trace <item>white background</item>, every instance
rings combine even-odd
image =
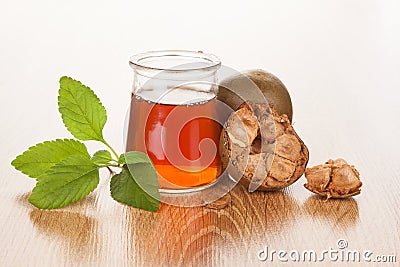
[[[302,136],[315,154],[324,144],[313,143],[312,134],[319,130],[322,136],[331,130],[345,134],[347,127],[363,127],[359,133],[378,140],[400,132],[395,115],[399,113],[400,65],[400,21],[398,17],[400,10],[400,1],[366,1],[362,0],[318,1],[130,1],[23,1],[0,0],[0,64],[1,134],[9,159],[33,143],[52,138],[67,136],[57,111],[57,99],[58,79],[63,75],[68,75],[80,80],[93,88],[108,110],[109,118],[106,128],[106,135],[115,146],[122,150],[122,126],[131,88],[132,73],[128,63],[130,55],[148,50],[167,49],[203,50],[218,55],[224,64],[239,69],[263,68],[275,74],[286,84],[293,98],[295,122]],[[393,125],[375,125],[381,116],[393,116]],[[336,109],[345,109],[349,115],[343,118],[335,118]],[[323,118],[334,120],[335,124],[323,122]],[[312,118],[320,113],[317,122]]]
[[[379,160],[379,153],[398,158],[399,144],[395,139],[400,133],[400,129],[397,117],[399,113],[400,67],[400,1],[241,1],[76,1],[18,1],[1,0],[0,5],[0,119],[2,143],[1,163],[4,168],[11,172],[10,162],[14,156],[33,144],[44,140],[70,136],[64,128],[57,110],[58,79],[64,75],[69,75],[92,87],[98,95],[108,111],[108,122],[105,129],[105,136],[122,153],[122,137],[124,116],[128,106],[132,81],[132,71],[128,65],[129,57],[133,54],[149,50],[168,49],[202,50],[218,55],[224,64],[239,70],[261,68],[274,73],[286,84],[293,98],[295,127],[310,149],[312,165],[338,155],[355,161],[358,155],[341,154],[343,148],[347,148],[356,142],[360,145],[371,146],[371,151]],[[383,125],[378,123],[381,117],[391,117],[392,123]]]

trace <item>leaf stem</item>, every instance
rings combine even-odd
[[[122,168],[121,165],[117,164],[108,164],[104,166],[108,168],[109,167],[115,167]]]
[[[107,168],[109,171],[111,176],[115,175],[115,173],[108,165]]]
[[[113,154],[114,156],[115,154],[116,160],[117,162],[119,157],[118,155],[114,149],[103,139],[102,138],[101,142],[110,149]]]

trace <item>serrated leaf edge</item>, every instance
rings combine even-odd
[[[97,139],[82,139],[75,136],[72,132],[70,128],[65,123],[65,116],[61,111],[62,108],[68,109],[69,110],[75,113],[74,111],[66,107],[62,107],[60,105],[61,104],[60,97],[60,91],[64,89],[61,88],[61,83],[63,79],[67,79],[76,82],[83,87],[87,89],[90,94],[95,97],[98,102],[105,112],[105,121],[103,125],[103,128],[107,120],[107,112],[104,106],[99,98],[92,89],[88,86],[87,86],[78,80],[76,80],[68,76],[62,76],[59,81],[60,85],[60,87],[58,91],[58,99],[57,97],[58,103],[58,110],[61,115],[63,123],[66,128],[73,136],[79,140],[84,141],[92,140],[99,141],[104,141],[104,136],[103,138],[102,131],[104,129],[101,129],[101,136],[96,136],[99,138]],[[76,100],[74,96],[72,95],[70,91],[65,91],[68,92],[72,97],[72,98]],[[86,123],[91,126],[89,122],[86,119]],[[78,106],[80,110],[84,113],[79,106]],[[82,123],[84,122],[76,121],[75,119],[76,122]],[[73,119],[68,117],[68,119],[75,120]],[[92,131],[96,134],[97,135],[96,131]]]
[[[45,180],[38,180],[37,184],[36,185],[34,189],[33,187],[32,193],[29,198],[28,200],[31,204],[40,209],[46,209],[46,210],[62,208],[79,201],[86,197],[96,189],[98,185],[100,180],[99,173],[99,167],[95,164],[92,162],[94,168],[87,172],[83,174],[78,178],[71,181],[66,184],[67,185],[83,177],[84,176],[89,174],[89,173],[97,171],[97,179],[96,186],[86,194],[79,198],[71,202],[64,204],[66,205],[56,206],[57,207],[52,206],[42,207],[37,205],[31,201],[32,194],[34,193],[35,189],[38,185],[46,184],[48,182],[44,179]],[[63,173],[61,172],[56,172],[52,171],[52,168],[57,165],[58,164],[56,164],[47,171],[46,173],[50,174],[53,173]],[[86,165],[75,165],[78,166],[88,166]],[[48,191],[53,193],[55,192],[53,191]],[[62,202],[62,204],[65,200],[65,198]],[[75,154],[71,157],[76,156]],[[42,199],[46,197],[41,198]]]
[[[66,142],[72,141],[77,142],[81,144],[85,147],[85,151],[89,159],[90,157],[90,156],[85,145],[81,142],[79,140],[66,138],[62,139],[58,138],[59,139],[52,140],[48,140],[31,146],[21,154],[17,156],[16,157],[13,161],[12,159],[11,165],[17,170],[31,178],[37,179],[36,178],[38,177],[33,177],[24,171],[23,170],[19,170],[15,165],[15,162],[22,158],[23,157],[27,154],[31,152],[29,151],[37,146],[61,141]],[[47,162],[56,164],[59,162]],[[41,162],[37,162],[38,163],[43,163]],[[31,163],[35,163],[35,162],[31,162]]]

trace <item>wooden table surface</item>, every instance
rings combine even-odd
[[[400,76],[399,1],[315,1],[307,0],[290,8],[282,1],[268,1],[251,5],[233,6],[230,12],[223,12],[225,5],[214,1],[199,5],[199,14],[212,13],[206,22],[196,13],[184,28],[181,23],[188,13],[180,12],[171,17],[169,5],[182,5],[173,1],[154,11],[152,21],[144,23],[149,12],[131,14],[132,10],[153,8],[144,2],[139,7],[132,3],[117,4],[80,1],[52,3],[44,1],[25,1],[22,9],[18,1],[2,1],[0,9],[1,34],[0,51],[0,125],[2,150],[0,156],[0,266],[262,266],[280,264],[279,260],[261,262],[256,255],[266,246],[271,250],[316,250],[338,249],[337,240],[344,239],[348,244],[348,250],[373,251],[372,259],[378,255],[397,255],[397,263],[386,263],[382,266],[398,266],[400,261],[400,122]],[[42,211],[27,202],[35,181],[14,170],[9,163],[13,158],[33,144],[46,140],[70,136],[63,126],[57,111],[58,77],[69,75],[91,86],[107,108],[109,118],[104,131],[108,141],[122,151],[123,120],[128,107],[132,76],[127,61],[131,53],[170,47],[203,50],[218,54],[224,62],[237,69],[262,68],[273,72],[286,84],[292,96],[294,107],[294,127],[310,150],[309,167],[332,158],[343,157],[360,171],[363,184],[361,195],[348,199],[326,201],[303,188],[304,177],[283,191],[249,193],[239,185],[229,193],[231,202],[226,208],[217,210],[204,207],[184,208],[162,204],[158,213],[146,212],[119,204],[110,198],[107,172],[102,172],[99,188],[82,201],[60,210]],[[103,147],[89,141],[90,152]],[[301,266],[310,264],[289,262],[287,266]],[[338,265],[327,259],[321,266]],[[214,22],[225,27],[223,35]],[[182,10],[192,10],[187,5]],[[69,19],[72,11],[75,19]],[[250,25],[264,25],[258,28]]]
[[[239,185],[229,193],[231,202],[226,208],[217,210],[204,207],[184,208],[162,204],[158,213],[152,213],[132,208],[117,203],[109,197],[108,174],[103,172],[101,186],[86,199],[63,209],[51,211],[40,210],[30,205],[27,200],[34,182],[5,164],[1,180],[0,233],[0,266],[52,266],[60,264],[70,266],[158,266],[201,266],[205,265],[228,266],[264,266],[267,262],[258,261],[257,253],[266,246],[270,249],[322,251],[331,248],[337,248],[338,239],[346,239],[349,249],[362,251],[367,250],[373,251],[375,255],[399,255],[400,237],[400,192],[398,155],[399,145],[391,142],[400,131],[398,124],[393,123],[392,116],[375,115],[368,113],[359,120],[347,118],[345,112],[337,112],[328,120],[321,120],[321,115],[309,113],[299,132],[310,148],[311,164],[319,163],[329,157],[344,156],[360,170],[363,184],[361,195],[348,199],[326,201],[303,188],[304,178],[285,190],[278,192],[261,192],[249,193]],[[9,162],[13,154],[3,158]],[[28,139],[29,131],[22,134]],[[318,120],[318,128],[313,122]],[[332,263],[325,261],[324,266]]]

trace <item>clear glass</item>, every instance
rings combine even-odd
[[[223,171],[219,157],[218,148],[220,133],[222,128],[217,119],[217,101],[216,97],[218,88],[216,72],[221,66],[219,59],[213,55],[200,52],[170,50],[172,51],[155,51],[139,54],[131,57],[130,64],[134,71],[134,79],[126,147],[126,151],[141,151],[147,153],[153,162],[158,173],[160,185],[160,191],[166,193],[180,193],[202,190],[215,183]]]

